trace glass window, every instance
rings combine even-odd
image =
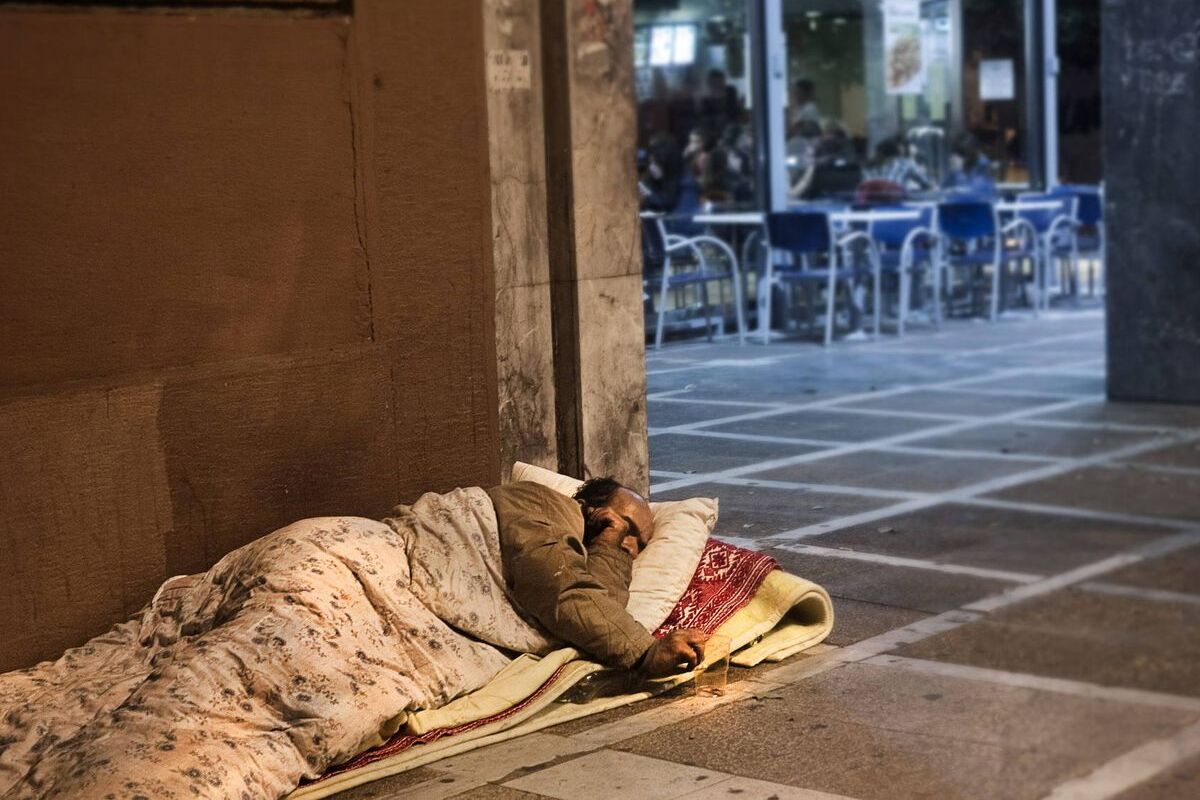
[[[644,209],[680,214],[692,214],[706,204],[727,207],[751,207],[755,194],[755,139],[750,110],[750,92],[746,0],[634,0],[634,44],[638,118],[639,189]]]
[[[782,0],[789,96],[785,121],[790,194],[793,200],[852,195],[863,181],[875,180],[898,185],[909,193],[944,187],[990,189],[998,182],[1023,183],[1029,181],[1027,105],[1025,75],[1025,0]]]

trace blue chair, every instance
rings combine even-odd
[[[938,256],[938,237],[934,229],[934,207],[928,205],[917,208],[902,206],[882,206],[874,210],[920,211],[919,219],[912,220],[875,220],[870,225],[869,234],[876,246],[878,254],[874,291],[875,296],[876,336],[880,333],[880,325],[883,275],[896,275],[898,286],[897,315],[897,334],[903,337],[911,304],[913,275],[930,271],[937,278],[936,267]]]
[[[1052,261],[1056,255],[1069,258],[1074,247],[1076,199],[1073,194],[1056,189],[1043,193],[1024,192],[1018,195],[1017,200],[1021,203],[1051,203],[1056,204],[1053,208],[1041,209],[1022,209],[1017,212],[1017,218],[1025,220],[1035,232],[1037,248],[1035,255],[1037,270],[1035,277],[1036,295],[1034,305],[1035,315],[1039,307],[1048,310],[1050,289],[1049,284],[1052,273]],[[1071,261],[1071,269],[1075,264]]]
[[[990,198],[966,195],[938,204],[937,229],[944,242],[941,252],[937,284],[944,276],[948,290],[950,270],[956,268],[969,270],[973,274],[972,289],[982,283],[984,270],[991,268],[990,320],[994,322],[998,318],[1004,267],[1013,260],[1030,255],[1034,250],[1036,233],[1026,219],[1015,219],[1002,226],[994,204]],[[1015,248],[1007,249],[1006,239],[1019,235],[1020,240]],[[935,298],[935,317],[940,321],[941,313],[940,296]],[[961,244],[959,252],[955,252],[954,243]]]
[[[707,338],[712,341],[712,318],[707,285],[713,281],[731,280],[736,313],[739,343],[744,344],[745,338],[744,305],[742,295],[743,284],[738,260],[730,247],[718,238],[704,235],[689,237],[668,233],[664,217],[645,213],[641,215],[644,290],[648,293],[657,280],[658,286],[657,321],[655,339],[655,349],[661,349],[665,327],[666,303],[671,290],[690,285],[698,287],[704,309]],[[705,251],[706,246],[727,257],[728,269],[723,269],[714,265]],[[675,271],[680,261],[675,255],[685,253],[690,256],[691,268],[682,272]]]
[[[1071,199],[1074,203],[1071,215],[1073,223],[1070,236],[1059,237],[1051,254],[1067,263],[1071,293],[1078,290],[1080,259],[1087,257],[1095,258],[1100,264],[1100,291],[1103,292],[1103,277],[1106,273],[1106,246],[1103,213],[1103,193],[1101,187],[1082,185],[1059,185],[1052,190],[1053,195]],[[1096,294],[1096,272],[1088,270],[1089,293]]]
[[[771,293],[774,284],[803,283],[811,285],[825,284],[826,302],[824,345],[832,344],[837,286],[839,282],[845,285],[849,294],[853,290],[852,281],[863,274],[863,270],[845,266],[848,247],[856,242],[864,242],[873,264],[877,264],[875,246],[865,231],[852,231],[839,237],[834,234],[831,209],[821,208],[767,214],[766,220],[769,252],[765,275],[758,288],[759,316],[764,342],[770,342]],[[812,262],[819,258],[824,259],[824,266],[814,266]]]

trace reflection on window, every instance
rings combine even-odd
[[[665,25],[652,27],[649,31],[649,66],[683,66],[692,64],[695,60],[696,46],[696,28],[692,25]],[[635,66],[642,67],[646,65],[644,43],[640,51],[636,45],[637,39],[645,43],[645,31],[639,31],[639,36],[635,38]]]
[[[750,110],[749,60],[747,53],[746,0],[634,0],[634,58],[638,111],[638,174],[642,209],[675,216],[674,225],[707,207],[750,207],[755,203],[755,139]]]

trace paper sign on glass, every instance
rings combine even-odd
[[[985,59],[980,61],[979,78],[980,83],[979,92],[981,100],[1015,100],[1015,86],[1014,63],[1012,59]]]

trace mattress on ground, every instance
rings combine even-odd
[[[483,746],[651,697],[691,679],[692,672],[643,683],[637,690],[593,699],[584,703],[555,703],[583,678],[604,668],[571,648],[563,648],[540,658],[527,655],[517,659],[485,686],[438,709],[410,714],[403,728],[388,741],[327,772],[320,780],[300,786],[288,800],[313,800]],[[766,661],[777,661],[820,643],[833,627],[833,609],[827,592],[820,586],[780,570],[775,560],[767,556],[710,539],[686,591],[655,636],[680,628],[696,628],[730,637],[733,663],[747,667]]]

